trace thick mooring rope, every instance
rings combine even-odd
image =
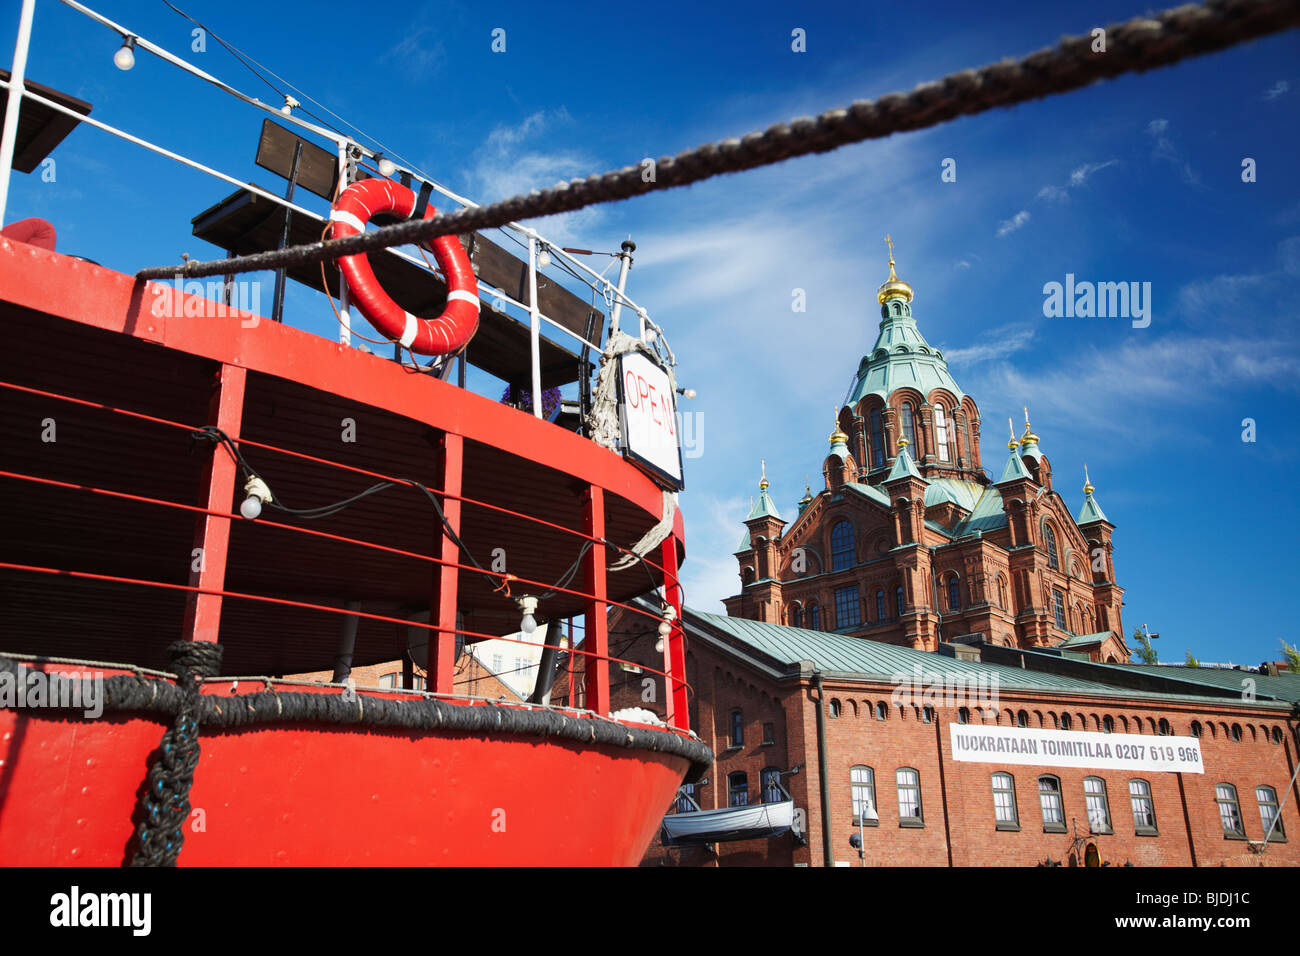
[[[214,676],[219,672],[222,658],[222,647],[215,643],[180,641],[168,646],[169,657],[177,672],[178,703],[174,724],[163,734],[158,757],[149,769],[140,804],[143,818],[137,830],[138,848],[131,862],[131,866],[175,866],[184,840],[184,826],[190,814],[189,793],[200,756],[198,732],[202,701],[201,692],[202,678]]]
[[[922,84],[909,93],[895,93],[828,111],[815,118],[803,118],[657,160],[652,177],[641,164],[485,205],[398,224],[345,238],[234,258],[146,268],[136,273],[138,279],[214,276],[302,265],[397,245],[427,241],[442,235],[467,233],[637,195],[684,186],[716,176],[777,163],[795,157],[830,151],[845,145],[932,126],[957,118],[1084,87],[1097,81],[1160,67],[1300,25],[1300,0],[1210,0],[1204,5],[1185,5],[1149,18],[1137,18],[1105,28],[1105,52],[1094,52],[1092,34],[1065,38],[1057,47],[1044,49],[1017,61],[1008,60]]]

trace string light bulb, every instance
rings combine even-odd
[[[545,268],[551,265],[551,258],[547,247],[543,245],[537,257],[537,264],[539,268]]]
[[[530,595],[524,595],[515,600],[522,614],[520,626],[520,631],[526,635],[531,635],[536,631],[537,623],[534,615],[538,605],[538,598]]]
[[[264,504],[269,504],[273,499],[272,493],[264,480],[256,476],[251,476],[247,481],[244,487],[246,497],[240,506],[240,512],[243,517],[249,520],[254,520],[260,516]]]
[[[385,177],[389,177],[393,176],[397,168],[395,163],[384,157],[378,158],[378,171]]]
[[[135,64],[134,49],[137,37],[129,35],[125,35],[122,47],[117,50],[113,56],[113,61],[116,67],[123,71],[130,71]]]
[[[286,94],[284,98],[284,104],[279,111],[284,115],[291,115],[293,109],[301,106],[300,102],[290,95]]]
[[[664,641],[671,634],[676,614],[675,610],[672,605],[665,604],[662,613],[662,619],[658,626],[659,637],[656,643],[655,648],[656,652],[662,652],[664,648]]]

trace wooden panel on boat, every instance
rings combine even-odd
[[[12,168],[25,173],[31,173],[80,122],[24,96],[22,101]],[[29,80],[24,85],[28,90],[84,115],[88,115],[92,109],[92,104]],[[0,117],[4,114],[8,101],[8,89],[0,89]],[[0,69],[0,80],[10,81],[10,72]]]
[[[241,189],[193,218],[193,234],[238,256],[278,248],[283,229],[286,207]],[[479,328],[466,353],[469,363],[505,381],[525,386],[531,381],[529,328],[497,308],[486,297],[482,302]],[[414,315],[436,317],[446,306],[446,285],[440,277],[386,250],[368,254],[377,279],[395,302]],[[523,263],[478,234],[461,241],[468,246],[479,278],[526,303],[527,294],[518,295],[518,269]],[[549,284],[539,288],[539,308],[551,318],[581,335],[585,334],[588,315],[594,310],[559,285]],[[550,388],[578,381],[580,360],[576,353],[547,339],[545,325],[539,348],[543,388]],[[312,214],[294,212],[290,226],[289,245],[299,245],[320,241],[327,221]],[[322,281],[320,264],[288,267],[287,276],[320,292]],[[324,280],[332,296],[339,296],[339,273],[336,267],[326,264]],[[603,315],[596,311],[594,322],[598,342]]]

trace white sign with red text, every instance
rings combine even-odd
[[[638,353],[626,353],[620,357],[621,420],[625,455],[648,467],[679,489],[683,486],[682,470],[674,396],[668,374],[646,356]]]

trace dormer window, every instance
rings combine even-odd
[[[936,404],[934,410],[934,419],[936,447],[939,459],[944,462],[950,461],[949,438],[949,430],[948,421],[943,404]]]

